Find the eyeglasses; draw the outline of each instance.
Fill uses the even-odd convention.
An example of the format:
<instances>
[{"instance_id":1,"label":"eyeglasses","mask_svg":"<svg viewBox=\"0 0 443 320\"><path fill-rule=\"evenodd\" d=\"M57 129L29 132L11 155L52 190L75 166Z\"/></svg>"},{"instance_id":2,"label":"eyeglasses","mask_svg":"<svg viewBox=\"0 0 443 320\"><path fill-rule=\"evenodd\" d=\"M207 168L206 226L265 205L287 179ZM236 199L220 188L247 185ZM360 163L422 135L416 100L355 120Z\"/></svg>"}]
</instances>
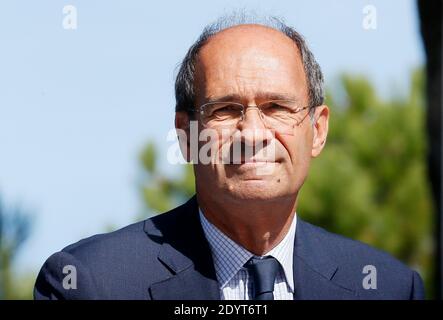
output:
<instances>
[{"instance_id":1,"label":"eyeglasses","mask_svg":"<svg viewBox=\"0 0 443 320\"><path fill-rule=\"evenodd\" d=\"M244 106L243 104L235 102L213 102L205 103L194 111L199 112L201 119L202 126L218 129L219 128L231 128L236 126L239 122L244 120L248 109L257 109L262 120L266 128L289 134L293 132L294 127L300 126L309 113L309 111L305 113L304 110L311 109L309 106L303 107L299 107L296 101L289 100L272 100L261 103L256 106Z\"/></svg>"}]
</instances>

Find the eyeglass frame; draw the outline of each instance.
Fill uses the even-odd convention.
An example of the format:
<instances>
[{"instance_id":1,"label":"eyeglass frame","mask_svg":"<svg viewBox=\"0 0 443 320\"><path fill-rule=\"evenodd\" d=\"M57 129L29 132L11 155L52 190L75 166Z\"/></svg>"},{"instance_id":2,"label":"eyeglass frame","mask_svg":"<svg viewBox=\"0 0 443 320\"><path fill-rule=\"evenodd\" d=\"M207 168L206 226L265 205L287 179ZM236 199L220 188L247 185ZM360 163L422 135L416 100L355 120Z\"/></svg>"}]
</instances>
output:
<instances>
[{"instance_id":1,"label":"eyeglass frame","mask_svg":"<svg viewBox=\"0 0 443 320\"><path fill-rule=\"evenodd\" d=\"M264 125L267 127L265 119L263 117L263 113L259 106L267 103L281 101L292 102L296 103L295 100L276 99L274 100L269 100L262 102L257 105L244 105L243 103L230 101L215 101L207 102L192 110L191 111L198 113L202 115L204 107L211 104L220 103L228 103L240 106L242 107L241 116L236 125L240 122L244 120L247 108L257 109L259 113L261 119ZM295 114L307 109L309 110L304 117L297 123L292 126L292 129L297 126L301 125L312 109L316 108L316 106L309 105L304 107L297 107L293 113ZM206 127L208 126L202 123L203 126ZM267 129L272 129L271 127Z\"/></svg>"}]
</instances>

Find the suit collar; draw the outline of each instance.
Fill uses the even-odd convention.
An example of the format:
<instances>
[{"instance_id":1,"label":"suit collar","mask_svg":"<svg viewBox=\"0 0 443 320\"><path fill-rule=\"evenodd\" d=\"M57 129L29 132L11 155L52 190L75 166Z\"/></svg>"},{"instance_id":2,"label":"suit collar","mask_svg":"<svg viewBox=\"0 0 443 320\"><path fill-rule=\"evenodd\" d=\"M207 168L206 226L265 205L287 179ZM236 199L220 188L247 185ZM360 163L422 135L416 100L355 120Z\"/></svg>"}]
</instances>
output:
<instances>
[{"instance_id":1,"label":"suit collar","mask_svg":"<svg viewBox=\"0 0 443 320\"><path fill-rule=\"evenodd\" d=\"M151 219L146 220L144 230L152 240L161 244L158 254L158 259L170 272L170 276L164 280L152 284L150 288L151 298L163 300L185 300L200 299L205 300L220 299L220 293L210 249L199 220L196 196L193 196L189 201L166 214L159 215ZM297 217L297 229L294 242L294 260L293 269L295 290L294 299L355 299L355 291L345 276L340 275L339 265L331 255L328 245L328 241L317 228Z\"/></svg>"},{"instance_id":2,"label":"suit collar","mask_svg":"<svg viewBox=\"0 0 443 320\"><path fill-rule=\"evenodd\" d=\"M316 234L316 228L309 224L298 218L297 229L294 246L294 255L305 262L306 265L310 266L313 270L327 279L330 280L338 268L338 265L335 260L331 257L329 252L325 249L325 243L322 243L322 239Z\"/></svg>"},{"instance_id":3,"label":"suit collar","mask_svg":"<svg viewBox=\"0 0 443 320\"><path fill-rule=\"evenodd\" d=\"M220 294L216 277L210 249L198 219L198 207L195 195L187 202L183 205L173 210L167 214L163 214L145 221L144 230L151 239L161 244L158 254L158 259L170 272L170 276L162 281L152 284L150 288L151 299L160 300L192 300L196 299L209 300L216 300L220 299Z\"/></svg>"},{"instance_id":4,"label":"suit collar","mask_svg":"<svg viewBox=\"0 0 443 320\"><path fill-rule=\"evenodd\" d=\"M347 277L341 276L339 264L331 254L332 250L330 247L330 238L327 238L320 229L298 218L294 249L294 274L295 292L294 299L324 299L328 300L345 299L356 299L355 292L353 285L349 282Z\"/></svg>"}]
</instances>

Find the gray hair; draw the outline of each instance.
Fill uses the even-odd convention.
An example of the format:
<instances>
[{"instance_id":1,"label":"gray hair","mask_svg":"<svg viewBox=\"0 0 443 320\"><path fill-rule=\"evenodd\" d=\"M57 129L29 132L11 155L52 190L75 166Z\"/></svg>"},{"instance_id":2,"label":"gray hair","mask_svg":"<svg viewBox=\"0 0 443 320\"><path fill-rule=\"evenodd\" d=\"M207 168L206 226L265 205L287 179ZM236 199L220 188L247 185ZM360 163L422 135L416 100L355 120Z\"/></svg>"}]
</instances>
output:
<instances>
[{"instance_id":1,"label":"gray hair","mask_svg":"<svg viewBox=\"0 0 443 320\"><path fill-rule=\"evenodd\" d=\"M181 111L186 111L191 117L195 108L195 96L194 79L196 58L200 50L207 42L209 38L224 30L238 25L249 24L259 24L276 30L281 32L290 38L296 45L299 50L302 60L307 81L308 87L309 107L315 107L323 104L324 98L324 79L319 65L302 36L293 28L286 25L281 18L273 17L259 17L247 15L243 13L235 13L230 15L222 17L205 27L202 33L197 40L189 49L180 66L175 82L176 112ZM310 114L312 120L314 108L312 108Z\"/></svg>"}]
</instances>

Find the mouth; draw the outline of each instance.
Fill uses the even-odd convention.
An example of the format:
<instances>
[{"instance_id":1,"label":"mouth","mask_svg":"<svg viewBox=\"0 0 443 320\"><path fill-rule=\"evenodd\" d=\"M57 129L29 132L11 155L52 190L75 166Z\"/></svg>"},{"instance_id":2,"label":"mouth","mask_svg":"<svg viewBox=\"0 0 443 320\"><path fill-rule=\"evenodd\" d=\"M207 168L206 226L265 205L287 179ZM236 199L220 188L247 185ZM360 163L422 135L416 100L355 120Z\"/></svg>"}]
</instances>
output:
<instances>
[{"instance_id":1,"label":"mouth","mask_svg":"<svg viewBox=\"0 0 443 320\"><path fill-rule=\"evenodd\" d=\"M243 166L247 165L248 166L259 166L273 164L278 163L274 161L242 161L242 162L238 164Z\"/></svg>"},{"instance_id":2,"label":"mouth","mask_svg":"<svg viewBox=\"0 0 443 320\"><path fill-rule=\"evenodd\" d=\"M240 158L242 159L238 159L227 164L234 165L263 165L268 164L279 163L281 162L275 159L270 159L254 158L250 158L246 159L244 158Z\"/></svg>"},{"instance_id":3,"label":"mouth","mask_svg":"<svg viewBox=\"0 0 443 320\"><path fill-rule=\"evenodd\" d=\"M243 162L233 163L224 164L226 165L234 167L246 169L249 168L257 168L270 166L269 167L279 164L279 162L273 161L241 161Z\"/></svg>"},{"instance_id":4,"label":"mouth","mask_svg":"<svg viewBox=\"0 0 443 320\"><path fill-rule=\"evenodd\" d=\"M228 167L234 173L239 176L243 180L254 180L264 181L268 179L269 177L274 175L278 169L279 162L273 161L243 161L242 163L236 164L229 164Z\"/></svg>"}]
</instances>

